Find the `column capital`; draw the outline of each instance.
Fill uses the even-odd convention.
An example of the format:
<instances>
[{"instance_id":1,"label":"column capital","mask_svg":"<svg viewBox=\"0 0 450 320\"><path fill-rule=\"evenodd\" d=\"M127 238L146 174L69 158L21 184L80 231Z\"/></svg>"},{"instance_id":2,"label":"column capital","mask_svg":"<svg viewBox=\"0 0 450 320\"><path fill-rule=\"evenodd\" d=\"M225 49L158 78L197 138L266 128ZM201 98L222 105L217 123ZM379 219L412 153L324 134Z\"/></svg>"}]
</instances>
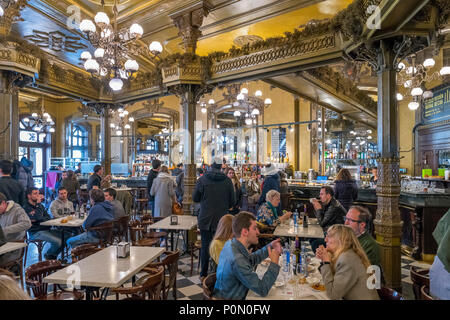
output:
<instances>
[{"instance_id":1,"label":"column capital","mask_svg":"<svg viewBox=\"0 0 450 320\"><path fill-rule=\"evenodd\" d=\"M11 94L13 95L18 93L19 89L33 82L33 78L29 76L13 71L3 71L4 76L6 81L2 81L0 85L0 93L5 94Z\"/></svg>"},{"instance_id":2,"label":"column capital","mask_svg":"<svg viewBox=\"0 0 450 320\"><path fill-rule=\"evenodd\" d=\"M27 0L16 0L14 1L10 0L8 1L2 1L2 6L6 2L6 7L4 7L4 14L0 18L0 36L7 37L10 33L12 24L17 21L24 20L20 18L20 12L27 4Z\"/></svg>"},{"instance_id":3,"label":"column capital","mask_svg":"<svg viewBox=\"0 0 450 320\"><path fill-rule=\"evenodd\" d=\"M115 110L124 106L121 104L106 103L92 102L84 103L84 105L92 111L103 117L107 116L111 110Z\"/></svg>"},{"instance_id":4,"label":"column capital","mask_svg":"<svg viewBox=\"0 0 450 320\"><path fill-rule=\"evenodd\" d=\"M212 6L207 0L201 0L203 1L198 1L191 5L183 8L169 15L175 25L179 31L178 35L182 37L183 43L184 48L186 53L195 54L198 39L202 34L200 28L203 22L203 18L207 16L209 12L212 8Z\"/></svg>"},{"instance_id":5,"label":"column capital","mask_svg":"<svg viewBox=\"0 0 450 320\"><path fill-rule=\"evenodd\" d=\"M176 95L177 97L181 99L181 103L184 109L188 104L197 104L197 101L205 94L210 93L214 90L215 86L208 84L200 84L202 85L194 84L179 84L169 87L168 90L169 92ZM186 94L190 92L192 94Z\"/></svg>"}]
</instances>

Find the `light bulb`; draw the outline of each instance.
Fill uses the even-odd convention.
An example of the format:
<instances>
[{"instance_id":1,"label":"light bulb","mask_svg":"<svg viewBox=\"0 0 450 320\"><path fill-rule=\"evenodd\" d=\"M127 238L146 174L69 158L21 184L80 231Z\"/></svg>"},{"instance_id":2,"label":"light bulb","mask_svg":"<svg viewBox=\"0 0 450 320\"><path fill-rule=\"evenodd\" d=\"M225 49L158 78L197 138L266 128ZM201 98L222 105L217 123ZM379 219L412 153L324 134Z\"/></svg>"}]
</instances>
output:
<instances>
[{"instance_id":1,"label":"light bulb","mask_svg":"<svg viewBox=\"0 0 450 320\"><path fill-rule=\"evenodd\" d=\"M253 124L256 124L257 122L257 120L255 119L253 119Z\"/></svg>"},{"instance_id":2,"label":"light bulb","mask_svg":"<svg viewBox=\"0 0 450 320\"><path fill-rule=\"evenodd\" d=\"M367 139L371 140L372 138L373 137L369 135L367 138Z\"/></svg>"},{"instance_id":3,"label":"light bulb","mask_svg":"<svg viewBox=\"0 0 450 320\"><path fill-rule=\"evenodd\" d=\"M114 129L115 128L115 124L113 123L112 123L109 125L111 126L109 127Z\"/></svg>"},{"instance_id":4,"label":"light bulb","mask_svg":"<svg viewBox=\"0 0 450 320\"><path fill-rule=\"evenodd\" d=\"M403 99L403 95L399 93L397 93L396 97L398 101L402 101Z\"/></svg>"},{"instance_id":5,"label":"light bulb","mask_svg":"<svg viewBox=\"0 0 450 320\"><path fill-rule=\"evenodd\" d=\"M35 118L39 117L38 116L38 114L34 112L33 114L32 112L32 117Z\"/></svg>"},{"instance_id":6,"label":"light bulb","mask_svg":"<svg viewBox=\"0 0 450 320\"><path fill-rule=\"evenodd\" d=\"M407 88L411 87L412 85L412 80L408 80L404 83L404 87Z\"/></svg>"},{"instance_id":7,"label":"light bulb","mask_svg":"<svg viewBox=\"0 0 450 320\"><path fill-rule=\"evenodd\" d=\"M262 95L262 91L261 90L257 90L255 93L256 98L257 97L261 97Z\"/></svg>"},{"instance_id":8,"label":"light bulb","mask_svg":"<svg viewBox=\"0 0 450 320\"><path fill-rule=\"evenodd\" d=\"M110 86L112 90L117 91L121 90L123 86L123 81L119 78L114 78L109 82L109 86Z\"/></svg>"},{"instance_id":9,"label":"light bulb","mask_svg":"<svg viewBox=\"0 0 450 320\"><path fill-rule=\"evenodd\" d=\"M288 127L288 128L290 132L293 132L294 130L295 129L291 126Z\"/></svg>"},{"instance_id":10,"label":"light bulb","mask_svg":"<svg viewBox=\"0 0 450 320\"><path fill-rule=\"evenodd\" d=\"M220 127L220 125L217 125L217 129L221 128Z\"/></svg>"},{"instance_id":11,"label":"light bulb","mask_svg":"<svg viewBox=\"0 0 450 320\"><path fill-rule=\"evenodd\" d=\"M85 52L82 52L81 57L81 59L86 60L91 59L92 57L91 53L87 51L83 51Z\"/></svg>"},{"instance_id":12,"label":"light bulb","mask_svg":"<svg viewBox=\"0 0 450 320\"><path fill-rule=\"evenodd\" d=\"M415 87L417 88L413 88L411 92L411 95L414 96L419 96L423 94L423 90L419 87Z\"/></svg>"},{"instance_id":13,"label":"light bulb","mask_svg":"<svg viewBox=\"0 0 450 320\"><path fill-rule=\"evenodd\" d=\"M130 30L130 34L135 37L141 37L143 34L143 28L139 24L135 23L131 25Z\"/></svg>"},{"instance_id":14,"label":"light bulb","mask_svg":"<svg viewBox=\"0 0 450 320\"><path fill-rule=\"evenodd\" d=\"M86 19L84 21L83 19L81 23L80 24L80 30L83 32L95 32L96 30L95 24L90 20Z\"/></svg>"},{"instance_id":15,"label":"light bulb","mask_svg":"<svg viewBox=\"0 0 450 320\"><path fill-rule=\"evenodd\" d=\"M241 112L238 110L234 111L234 115L233 113L234 117L240 117L241 116Z\"/></svg>"},{"instance_id":16,"label":"light bulb","mask_svg":"<svg viewBox=\"0 0 450 320\"><path fill-rule=\"evenodd\" d=\"M120 139L120 143L123 143L124 142L123 139Z\"/></svg>"},{"instance_id":17,"label":"light bulb","mask_svg":"<svg viewBox=\"0 0 450 320\"><path fill-rule=\"evenodd\" d=\"M259 109L255 108L254 108L251 113L253 115L259 115L260 113Z\"/></svg>"},{"instance_id":18,"label":"light bulb","mask_svg":"<svg viewBox=\"0 0 450 320\"><path fill-rule=\"evenodd\" d=\"M103 25L101 24L108 25L110 23L110 19L109 18L105 12L98 12L95 17L94 20L97 25Z\"/></svg>"},{"instance_id":19,"label":"light bulb","mask_svg":"<svg viewBox=\"0 0 450 320\"><path fill-rule=\"evenodd\" d=\"M413 111L418 109L419 107L419 103L414 101L412 103L411 101L408 105L408 107L410 110L414 110Z\"/></svg>"},{"instance_id":20,"label":"light bulb","mask_svg":"<svg viewBox=\"0 0 450 320\"><path fill-rule=\"evenodd\" d=\"M118 108L117 111L119 113L123 113L124 111L124 109L122 108Z\"/></svg>"},{"instance_id":21,"label":"light bulb","mask_svg":"<svg viewBox=\"0 0 450 320\"><path fill-rule=\"evenodd\" d=\"M105 51L105 49L101 48L97 48L94 53L95 58L103 58Z\"/></svg>"},{"instance_id":22,"label":"light bulb","mask_svg":"<svg viewBox=\"0 0 450 320\"><path fill-rule=\"evenodd\" d=\"M329 139L328 138L325 142L328 144L331 144L331 140Z\"/></svg>"},{"instance_id":23,"label":"light bulb","mask_svg":"<svg viewBox=\"0 0 450 320\"><path fill-rule=\"evenodd\" d=\"M427 68L431 68L434 67L435 63L435 60L433 58L429 58L427 59L423 62L423 66Z\"/></svg>"},{"instance_id":24,"label":"light bulb","mask_svg":"<svg viewBox=\"0 0 450 320\"><path fill-rule=\"evenodd\" d=\"M441 68L440 73L442 76L446 75L450 75L450 66L445 66Z\"/></svg>"},{"instance_id":25,"label":"light bulb","mask_svg":"<svg viewBox=\"0 0 450 320\"><path fill-rule=\"evenodd\" d=\"M244 94L248 94L248 89L244 87L244 88L241 89L241 93Z\"/></svg>"},{"instance_id":26,"label":"light bulb","mask_svg":"<svg viewBox=\"0 0 450 320\"><path fill-rule=\"evenodd\" d=\"M132 60L130 59L126 61L124 67L125 65L125 69L133 72L137 71L139 69L139 65L136 60Z\"/></svg>"},{"instance_id":27,"label":"light bulb","mask_svg":"<svg viewBox=\"0 0 450 320\"><path fill-rule=\"evenodd\" d=\"M202 106L201 111L204 115L207 111L207 108L203 107Z\"/></svg>"},{"instance_id":28,"label":"light bulb","mask_svg":"<svg viewBox=\"0 0 450 320\"><path fill-rule=\"evenodd\" d=\"M49 129L49 132L54 133L55 131L55 129L53 127Z\"/></svg>"},{"instance_id":29,"label":"light bulb","mask_svg":"<svg viewBox=\"0 0 450 320\"><path fill-rule=\"evenodd\" d=\"M0 5L0 16L1 18L4 14L4 11L2 7Z\"/></svg>"},{"instance_id":30,"label":"light bulb","mask_svg":"<svg viewBox=\"0 0 450 320\"><path fill-rule=\"evenodd\" d=\"M154 41L150 43L149 48L150 52L152 52L155 56L163 51L163 47L160 42L156 41Z\"/></svg>"},{"instance_id":31,"label":"light bulb","mask_svg":"<svg viewBox=\"0 0 450 320\"><path fill-rule=\"evenodd\" d=\"M98 62L94 59L90 59L86 61L84 65L85 69L89 72L98 72L99 70L99 66Z\"/></svg>"},{"instance_id":32,"label":"light bulb","mask_svg":"<svg viewBox=\"0 0 450 320\"><path fill-rule=\"evenodd\" d=\"M369 128L366 132L369 134L373 133L372 132L371 128L370 130Z\"/></svg>"},{"instance_id":33,"label":"light bulb","mask_svg":"<svg viewBox=\"0 0 450 320\"><path fill-rule=\"evenodd\" d=\"M24 119L23 117L23 122L29 122L29 118L25 117Z\"/></svg>"},{"instance_id":34,"label":"light bulb","mask_svg":"<svg viewBox=\"0 0 450 320\"><path fill-rule=\"evenodd\" d=\"M404 63L402 62L401 61L398 65L398 69L400 70L404 70L406 67Z\"/></svg>"},{"instance_id":35,"label":"light bulb","mask_svg":"<svg viewBox=\"0 0 450 320\"><path fill-rule=\"evenodd\" d=\"M235 101L234 103L233 101L233 106L236 107L237 107L241 104L237 101Z\"/></svg>"},{"instance_id":36,"label":"light bulb","mask_svg":"<svg viewBox=\"0 0 450 320\"><path fill-rule=\"evenodd\" d=\"M127 120L130 122L134 122L136 120L132 117L131 117Z\"/></svg>"},{"instance_id":37,"label":"light bulb","mask_svg":"<svg viewBox=\"0 0 450 320\"><path fill-rule=\"evenodd\" d=\"M43 113L43 117L49 118L47 117L51 116L46 112Z\"/></svg>"},{"instance_id":38,"label":"light bulb","mask_svg":"<svg viewBox=\"0 0 450 320\"><path fill-rule=\"evenodd\" d=\"M128 124L127 124L123 127L126 129L130 129L132 127Z\"/></svg>"},{"instance_id":39,"label":"light bulb","mask_svg":"<svg viewBox=\"0 0 450 320\"><path fill-rule=\"evenodd\" d=\"M122 131L121 130L117 130L116 133L116 134L120 136L121 134L122 136Z\"/></svg>"},{"instance_id":40,"label":"light bulb","mask_svg":"<svg viewBox=\"0 0 450 320\"><path fill-rule=\"evenodd\" d=\"M125 117L124 113L122 112L123 113L119 113L119 117L123 118L124 117Z\"/></svg>"},{"instance_id":41,"label":"light bulb","mask_svg":"<svg viewBox=\"0 0 450 320\"><path fill-rule=\"evenodd\" d=\"M124 110L123 113L126 117L129 113L127 110Z\"/></svg>"},{"instance_id":42,"label":"light bulb","mask_svg":"<svg viewBox=\"0 0 450 320\"><path fill-rule=\"evenodd\" d=\"M268 105L272 104L272 100L270 98L266 98L264 102L266 104L264 105Z\"/></svg>"},{"instance_id":43,"label":"light bulb","mask_svg":"<svg viewBox=\"0 0 450 320\"><path fill-rule=\"evenodd\" d=\"M429 99L433 97L433 92L429 90L425 91L423 94L423 98L425 99Z\"/></svg>"},{"instance_id":44,"label":"light bulb","mask_svg":"<svg viewBox=\"0 0 450 320\"><path fill-rule=\"evenodd\" d=\"M215 100L213 99L209 99L208 104L212 105L213 104L215 103Z\"/></svg>"},{"instance_id":45,"label":"light bulb","mask_svg":"<svg viewBox=\"0 0 450 320\"><path fill-rule=\"evenodd\" d=\"M245 99L245 97L243 93L239 93L237 96L237 100L240 101L241 101Z\"/></svg>"},{"instance_id":46,"label":"light bulb","mask_svg":"<svg viewBox=\"0 0 450 320\"><path fill-rule=\"evenodd\" d=\"M247 125L251 125L252 123L252 119L250 118L246 118L245 121L246 126Z\"/></svg>"}]
</instances>

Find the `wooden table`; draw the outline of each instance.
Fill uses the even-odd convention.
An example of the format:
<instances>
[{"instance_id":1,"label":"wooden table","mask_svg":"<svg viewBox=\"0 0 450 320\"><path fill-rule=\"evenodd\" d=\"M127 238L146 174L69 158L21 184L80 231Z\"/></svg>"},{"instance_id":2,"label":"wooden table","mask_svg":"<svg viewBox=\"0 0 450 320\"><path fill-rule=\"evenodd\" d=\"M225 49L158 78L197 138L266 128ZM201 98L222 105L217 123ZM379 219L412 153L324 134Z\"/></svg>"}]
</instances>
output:
<instances>
[{"instance_id":1,"label":"wooden table","mask_svg":"<svg viewBox=\"0 0 450 320\"><path fill-rule=\"evenodd\" d=\"M86 287L86 299L90 300L92 296L91 293L94 288L115 288L119 287L139 272L146 266L161 255L165 250L164 248L150 247L141 247L131 246L130 251L130 255L126 258L116 258L116 246L110 246L73 264L50 275L44 278L45 283L65 284L72 283L78 275L74 286L81 286Z\"/></svg>"},{"instance_id":2,"label":"wooden table","mask_svg":"<svg viewBox=\"0 0 450 320\"><path fill-rule=\"evenodd\" d=\"M0 247L0 255L17 250L22 248L27 247L27 244L23 242L8 242L1 246Z\"/></svg>"},{"instance_id":3,"label":"wooden table","mask_svg":"<svg viewBox=\"0 0 450 320\"><path fill-rule=\"evenodd\" d=\"M169 216L162 220L148 226L151 229L159 229L168 230L171 234L171 249L173 252L173 243L174 245L173 236L174 232L178 230L188 231L192 229L197 227L197 216L182 215L178 215L178 225L170 225L171 217Z\"/></svg>"},{"instance_id":4,"label":"wooden table","mask_svg":"<svg viewBox=\"0 0 450 320\"><path fill-rule=\"evenodd\" d=\"M65 228L81 228L83 224L87 217L85 213L85 217L84 219L74 218L65 223L60 222L63 219L67 219L68 216L67 216L60 218L53 219L40 223L40 225L46 226L50 226L61 227L61 239L62 243L61 254L61 259L64 260L66 243L65 245L65 238L64 234Z\"/></svg>"},{"instance_id":5,"label":"wooden table","mask_svg":"<svg viewBox=\"0 0 450 320\"><path fill-rule=\"evenodd\" d=\"M309 219L308 227L306 228L303 227L303 224L299 224L297 232L295 232L292 218L290 220L290 224L286 225L282 223L275 228L274 235L277 236L291 237L308 238L324 238L323 228L319 224L315 224L317 220L313 219Z\"/></svg>"},{"instance_id":6,"label":"wooden table","mask_svg":"<svg viewBox=\"0 0 450 320\"><path fill-rule=\"evenodd\" d=\"M327 295L325 291L318 291L311 288L309 284L300 284L299 285L297 281L296 284L289 284L276 287L274 284L266 297L262 297L257 294L253 291L249 290L245 300L330 300ZM259 278L261 279L267 270L268 267L261 264L257 266L256 272ZM277 281L279 280L284 281L281 269L280 268L280 273L278 276Z\"/></svg>"}]
</instances>

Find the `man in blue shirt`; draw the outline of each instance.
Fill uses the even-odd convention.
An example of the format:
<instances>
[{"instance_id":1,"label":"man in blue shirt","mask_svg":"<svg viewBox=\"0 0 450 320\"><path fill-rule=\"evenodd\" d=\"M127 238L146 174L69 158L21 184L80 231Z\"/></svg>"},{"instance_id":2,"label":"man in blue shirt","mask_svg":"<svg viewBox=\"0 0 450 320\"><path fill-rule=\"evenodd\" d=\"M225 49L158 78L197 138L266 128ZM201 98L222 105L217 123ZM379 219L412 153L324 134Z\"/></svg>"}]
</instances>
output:
<instances>
[{"instance_id":1,"label":"man in blue shirt","mask_svg":"<svg viewBox=\"0 0 450 320\"><path fill-rule=\"evenodd\" d=\"M245 299L249 289L262 296L266 296L277 278L280 268L278 264L279 258L282 251L280 239L275 240L263 248L251 254L248 250L249 246L258 244L258 238L259 232L255 218L251 213L245 211L240 213L233 218L232 228L235 238L226 242L220 256L216 274L216 281L213 296L217 298L228 299ZM257 265L269 256L271 262L264 276L260 279L254 270Z\"/></svg>"}]
</instances>

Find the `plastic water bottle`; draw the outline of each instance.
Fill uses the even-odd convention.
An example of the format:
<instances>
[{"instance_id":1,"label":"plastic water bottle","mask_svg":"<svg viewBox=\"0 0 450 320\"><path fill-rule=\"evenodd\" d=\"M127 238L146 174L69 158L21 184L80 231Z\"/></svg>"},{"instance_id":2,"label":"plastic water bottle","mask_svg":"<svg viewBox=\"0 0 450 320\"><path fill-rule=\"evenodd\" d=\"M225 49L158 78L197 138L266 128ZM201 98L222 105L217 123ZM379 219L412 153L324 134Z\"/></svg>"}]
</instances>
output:
<instances>
[{"instance_id":1,"label":"plastic water bottle","mask_svg":"<svg viewBox=\"0 0 450 320\"><path fill-rule=\"evenodd\" d=\"M307 262L306 249L305 251L302 243L301 259L301 263L303 272L304 272L305 276L307 276Z\"/></svg>"},{"instance_id":2,"label":"plastic water bottle","mask_svg":"<svg viewBox=\"0 0 450 320\"><path fill-rule=\"evenodd\" d=\"M289 272L290 258L290 252L288 246L288 244L286 243L283 254L284 259L283 260L283 271L284 273L288 273Z\"/></svg>"},{"instance_id":3,"label":"plastic water bottle","mask_svg":"<svg viewBox=\"0 0 450 320\"><path fill-rule=\"evenodd\" d=\"M294 232L297 233L298 231L298 221L299 217L297 209L296 208L293 214L294 226Z\"/></svg>"}]
</instances>

